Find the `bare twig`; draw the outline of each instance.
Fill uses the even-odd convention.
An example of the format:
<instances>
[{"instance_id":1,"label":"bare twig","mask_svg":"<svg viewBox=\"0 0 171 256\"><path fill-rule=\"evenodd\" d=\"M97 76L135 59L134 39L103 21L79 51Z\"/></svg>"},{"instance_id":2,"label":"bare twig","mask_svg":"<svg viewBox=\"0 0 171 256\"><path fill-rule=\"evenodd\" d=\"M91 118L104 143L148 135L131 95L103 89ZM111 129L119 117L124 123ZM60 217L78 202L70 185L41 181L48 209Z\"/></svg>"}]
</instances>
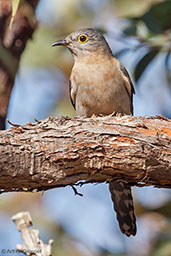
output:
<instances>
[{"instance_id":1,"label":"bare twig","mask_svg":"<svg viewBox=\"0 0 171 256\"><path fill-rule=\"evenodd\" d=\"M44 244L42 240L40 240L39 235L39 231L34 229L30 229L29 227L32 226L32 220L30 215L29 212L20 212L18 213L12 217L12 219L15 223L17 227L17 229L21 232L21 236L24 243L23 245L19 244L17 244L16 249L20 251L29 256L51 256L52 254L52 246L53 240L49 240L49 242L48 244Z\"/></svg>"}]
</instances>

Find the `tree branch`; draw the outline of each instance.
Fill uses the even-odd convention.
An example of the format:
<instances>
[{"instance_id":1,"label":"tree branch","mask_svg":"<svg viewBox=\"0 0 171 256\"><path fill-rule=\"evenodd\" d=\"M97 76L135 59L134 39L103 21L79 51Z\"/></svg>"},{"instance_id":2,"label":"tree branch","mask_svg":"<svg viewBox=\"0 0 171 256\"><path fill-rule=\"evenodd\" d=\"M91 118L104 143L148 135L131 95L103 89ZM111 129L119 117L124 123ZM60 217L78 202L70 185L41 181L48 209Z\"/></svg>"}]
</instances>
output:
<instances>
[{"instance_id":1,"label":"tree branch","mask_svg":"<svg viewBox=\"0 0 171 256\"><path fill-rule=\"evenodd\" d=\"M5 121L7 113L8 106L9 100L14 83L15 77L19 66L19 62L23 51L24 51L27 41L32 38L33 33L37 26L37 22L35 16L35 10L39 0L32 0L22 1L16 14L14 20L11 30L9 26L11 18L12 8L12 1L6 0L1 0L0 3L0 128L1 130L5 129Z\"/></svg>"},{"instance_id":2,"label":"tree branch","mask_svg":"<svg viewBox=\"0 0 171 256\"><path fill-rule=\"evenodd\" d=\"M51 256L52 254L52 246L53 240L49 240L48 244L44 244L42 240L40 240L39 235L39 231L34 229L30 229L29 227L32 226L32 220L30 215L29 212L20 212L18 213L12 217L12 219L15 223L17 227L17 229L21 232L21 236L24 243L23 245L18 244L16 248L18 251L22 252L26 255L31 256Z\"/></svg>"},{"instance_id":3,"label":"tree branch","mask_svg":"<svg viewBox=\"0 0 171 256\"><path fill-rule=\"evenodd\" d=\"M88 182L108 182L114 179L122 178L134 185L142 186L153 185L157 187L164 187L171 188L171 121L165 118L160 116L148 118L127 116L117 117L108 116L108 117L87 118L51 117L42 121L37 121L33 124L29 123L23 126L15 126L8 130L0 132L0 183L1 193L9 191L41 191L56 187L60 187L68 185L79 185L81 180Z\"/></svg>"}]
</instances>

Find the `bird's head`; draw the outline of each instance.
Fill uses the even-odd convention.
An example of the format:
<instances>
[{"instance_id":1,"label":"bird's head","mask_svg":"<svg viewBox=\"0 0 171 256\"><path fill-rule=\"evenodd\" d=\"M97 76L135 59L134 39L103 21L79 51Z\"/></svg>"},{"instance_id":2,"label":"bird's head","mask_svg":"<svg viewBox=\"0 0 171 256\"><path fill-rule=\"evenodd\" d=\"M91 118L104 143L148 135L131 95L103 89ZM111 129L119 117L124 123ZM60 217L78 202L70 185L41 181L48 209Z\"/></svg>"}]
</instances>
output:
<instances>
[{"instance_id":1,"label":"bird's head","mask_svg":"<svg viewBox=\"0 0 171 256\"><path fill-rule=\"evenodd\" d=\"M59 46L61 45L67 47L71 52L74 56L74 57L78 57L89 54L89 53L93 53L97 51L100 51L110 55L112 54L107 42L106 41L103 35L97 31L93 29L81 29L79 30L71 33L63 40L59 40L52 44L52 46Z\"/></svg>"}]
</instances>

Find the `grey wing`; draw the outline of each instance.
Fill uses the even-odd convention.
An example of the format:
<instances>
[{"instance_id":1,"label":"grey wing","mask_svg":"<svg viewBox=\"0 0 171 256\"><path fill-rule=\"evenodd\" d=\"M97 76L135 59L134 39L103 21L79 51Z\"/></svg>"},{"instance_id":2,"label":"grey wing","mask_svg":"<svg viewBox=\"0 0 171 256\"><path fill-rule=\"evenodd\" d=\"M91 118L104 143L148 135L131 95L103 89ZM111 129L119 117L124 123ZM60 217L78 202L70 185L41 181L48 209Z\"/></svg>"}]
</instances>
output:
<instances>
[{"instance_id":1,"label":"grey wing","mask_svg":"<svg viewBox=\"0 0 171 256\"><path fill-rule=\"evenodd\" d=\"M135 91L134 86L132 82L128 72L122 63L118 60L119 61L120 69L121 70L123 75L127 78L129 83L125 83L124 86L125 84L125 88L131 100L131 111L133 115L133 94L135 94Z\"/></svg>"},{"instance_id":2,"label":"grey wing","mask_svg":"<svg viewBox=\"0 0 171 256\"><path fill-rule=\"evenodd\" d=\"M109 188L111 195L115 212L116 212L116 216L119 223L120 228L122 232L123 233L128 236L133 235L133 237L136 233L136 218L134 212L134 208L132 195L130 186L126 181L122 180L117 180L109 183Z\"/></svg>"},{"instance_id":3,"label":"grey wing","mask_svg":"<svg viewBox=\"0 0 171 256\"><path fill-rule=\"evenodd\" d=\"M71 88L72 90L71 84L71 80L69 80L69 93L71 102L75 110L75 102L73 98L72 99Z\"/></svg>"}]
</instances>

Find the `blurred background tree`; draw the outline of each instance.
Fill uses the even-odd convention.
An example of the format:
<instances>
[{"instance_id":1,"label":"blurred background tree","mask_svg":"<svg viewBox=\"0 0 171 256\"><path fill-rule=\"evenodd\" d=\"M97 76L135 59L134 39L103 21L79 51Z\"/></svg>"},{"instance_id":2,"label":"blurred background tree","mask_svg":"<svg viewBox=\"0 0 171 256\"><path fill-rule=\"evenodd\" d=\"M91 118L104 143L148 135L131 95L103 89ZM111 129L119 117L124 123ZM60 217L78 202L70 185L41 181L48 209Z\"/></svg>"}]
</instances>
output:
<instances>
[{"instance_id":1,"label":"blurred background tree","mask_svg":"<svg viewBox=\"0 0 171 256\"><path fill-rule=\"evenodd\" d=\"M124 31L125 36L130 36L138 38L139 44L135 47L135 51L138 48L146 48L146 53L141 58L135 66L134 76L135 82L139 82L138 81L148 65L161 53L164 53L164 62L166 74L167 82L170 87L171 72L170 74L169 64L171 51L171 21L170 17L171 13L171 4L170 0L164 1L153 5L144 13L142 15L128 18L129 22L128 27ZM130 50L128 48L124 50Z\"/></svg>"},{"instance_id":2,"label":"blurred background tree","mask_svg":"<svg viewBox=\"0 0 171 256\"><path fill-rule=\"evenodd\" d=\"M171 117L170 69L171 27L171 1L147 0L48 0L33 1L34 5L30 4L32 1L21 0L11 31L9 31L9 25L11 14L11 0L0 0L0 97L4 95L4 81L9 80L8 73L13 74L8 92L8 99L12 88L16 71L17 75L9 104L7 119L15 123L23 124L27 122L45 118L49 115L66 115L71 116L75 115L68 96L68 79L73 63L73 58L67 50L62 48L50 48L51 44L58 39L62 39L70 32L83 27L93 27L103 32L115 55L120 58L129 71L135 83L136 93L134 100L134 115L150 115L161 114L167 117ZM75 197L70 188L55 189L47 192L43 195L38 194L14 193L1 196L0 203L1 212L0 217L0 255L2 254L1 249L6 248L14 249L16 244L21 242L19 235L14 225L10 221L11 216L19 211L29 210L45 242L50 238L54 239L54 255L134 255L171 256L171 214L170 191L166 189L142 188L134 188L134 194L138 226L138 231L136 237L126 238L120 232L113 211L108 191L105 184L96 186L86 185L78 191L84 194L83 198ZM14 29L22 27L23 21L16 22L21 13L24 18L24 24L33 24L31 35L25 30L21 37L14 40L12 46L4 42L4 34L7 39L16 34ZM6 76L1 74L5 67L13 72L5 72ZM0 112L6 104L0 99ZM8 11L6 19L2 19L6 7ZM30 38L33 33L33 40L22 41L24 37ZM38 28L36 26L34 10L38 21ZM1 32L5 29L6 33ZM15 52L19 52L19 56Z\"/></svg>"},{"instance_id":3,"label":"blurred background tree","mask_svg":"<svg viewBox=\"0 0 171 256\"><path fill-rule=\"evenodd\" d=\"M21 55L25 48L28 39L32 38L32 35L36 27L37 23L34 14L36 6L37 6L38 0L24 1L17 12L16 12L19 1L16 0L12 1L5 0L1 0L0 5L0 43L1 41L0 48L0 129L5 129L5 121L7 113L9 101L15 78L19 65ZM12 18L15 14L15 20L11 19ZM12 2L13 4L13 14L12 11ZM11 24L9 27L10 19L11 20Z\"/></svg>"}]
</instances>

